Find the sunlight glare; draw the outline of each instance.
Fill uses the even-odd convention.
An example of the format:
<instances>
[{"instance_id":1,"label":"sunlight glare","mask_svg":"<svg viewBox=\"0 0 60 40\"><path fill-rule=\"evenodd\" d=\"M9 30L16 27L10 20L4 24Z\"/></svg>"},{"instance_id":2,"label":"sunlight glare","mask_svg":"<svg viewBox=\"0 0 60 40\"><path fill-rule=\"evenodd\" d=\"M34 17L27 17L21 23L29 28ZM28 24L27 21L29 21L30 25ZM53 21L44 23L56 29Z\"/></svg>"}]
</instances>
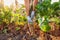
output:
<instances>
[{"instance_id":1,"label":"sunlight glare","mask_svg":"<svg viewBox=\"0 0 60 40\"><path fill-rule=\"evenodd\" d=\"M16 5L15 4L15 0L4 0L4 5L9 6L12 4ZM24 0L18 0L19 5L20 4L24 4Z\"/></svg>"}]
</instances>

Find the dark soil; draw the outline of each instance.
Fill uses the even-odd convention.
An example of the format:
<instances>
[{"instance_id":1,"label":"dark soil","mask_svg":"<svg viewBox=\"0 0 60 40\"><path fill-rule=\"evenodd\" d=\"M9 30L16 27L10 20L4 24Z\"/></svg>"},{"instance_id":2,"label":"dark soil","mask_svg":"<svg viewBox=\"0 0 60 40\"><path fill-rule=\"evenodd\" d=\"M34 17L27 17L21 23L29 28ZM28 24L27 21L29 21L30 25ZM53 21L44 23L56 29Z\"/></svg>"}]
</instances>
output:
<instances>
[{"instance_id":1,"label":"dark soil","mask_svg":"<svg viewBox=\"0 0 60 40\"><path fill-rule=\"evenodd\" d=\"M60 26L59 26L54 23L50 23L51 27L51 31L44 33L46 32L41 31L38 25L36 24L38 23L35 23L32 25L27 24L23 26L19 26L18 27L20 27L20 30L15 30L15 27L17 27L17 26L14 26L14 24L7 25L9 26L5 28L8 29L6 33L4 33L2 32L4 28L2 28L2 31L0 28L0 40L60 40ZM57 28L57 26L58 26L58 27Z\"/></svg>"}]
</instances>

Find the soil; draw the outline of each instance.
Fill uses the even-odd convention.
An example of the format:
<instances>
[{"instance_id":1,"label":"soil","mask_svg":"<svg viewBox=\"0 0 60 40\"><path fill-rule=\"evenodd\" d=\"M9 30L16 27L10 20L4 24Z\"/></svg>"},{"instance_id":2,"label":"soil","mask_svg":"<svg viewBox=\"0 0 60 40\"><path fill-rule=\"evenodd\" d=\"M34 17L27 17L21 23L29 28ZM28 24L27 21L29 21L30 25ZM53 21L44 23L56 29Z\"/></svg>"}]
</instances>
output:
<instances>
[{"instance_id":1,"label":"soil","mask_svg":"<svg viewBox=\"0 0 60 40\"><path fill-rule=\"evenodd\" d=\"M44 32L40 30L39 26L37 25L37 23L33 23L33 25L32 24L30 25L30 24L25 24L24 26L21 26L22 25L18 26L20 29L19 30L15 30L15 27L17 27L17 26L15 26L14 24L10 24L10 25L8 25L8 27L5 28L2 28L2 29L0 28L0 40L60 40L60 26L55 24L55 23L52 22L52 23L49 24L51 25L51 30L49 32ZM1 32L3 31L3 29L8 29L6 33ZM0 26L1 27L1 26Z\"/></svg>"}]
</instances>

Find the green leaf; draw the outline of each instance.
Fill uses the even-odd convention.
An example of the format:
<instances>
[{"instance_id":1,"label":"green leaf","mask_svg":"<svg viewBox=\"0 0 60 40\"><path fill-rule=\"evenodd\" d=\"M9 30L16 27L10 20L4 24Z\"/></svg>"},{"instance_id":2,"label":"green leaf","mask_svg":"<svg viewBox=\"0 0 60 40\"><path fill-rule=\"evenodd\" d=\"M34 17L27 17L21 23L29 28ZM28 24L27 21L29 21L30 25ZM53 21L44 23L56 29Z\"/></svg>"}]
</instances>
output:
<instances>
[{"instance_id":1,"label":"green leaf","mask_svg":"<svg viewBox=\"0 0 60 40\"><path fill-rule=\"evenodd\" d=\"M60 24L60 18L54 17L49 20L52 21L58 24L59 22Z\"/></svg>"},{"instance_id":2,"label":"green leaf","mask_svg":"<svg viewBox=\"0 0 60 40\"><path fill-rule=\"evenodd\" d=\"M51 28L49 25L49 23L47 19L46 19L41 23L40 28L41 30L45 32L48 32Z\"/></svg>"},{"instance_id":3,"label":"green leaf","mask_svg":"<svg viewBox=\"0 0 60 40\"><path fill-rule=\"evenodd\" d=\"M4 28L3 33L7 33L7 29L5 29Z\"/></svg>"},{"instance_id":4,"label":"green leaf","mask_svg":"<svg viewBox=\"0 0 60 40\"><path fill-rule=\"evenodd\" d=\"M16 27L17 32L19 29L20 31L20 27Z\"/></svg>"},{"instance_id":5,"label":"green leaf","mask_svg":"<svg viewBox=\"0 0 60 40\"><path fill-rule=\"evenodd\" d=\"M42 26L40 26L40 29L45 32L48 32L51 28L48 24L44 25L46 24L42 24Z\"/></svg>"}]
</instances>

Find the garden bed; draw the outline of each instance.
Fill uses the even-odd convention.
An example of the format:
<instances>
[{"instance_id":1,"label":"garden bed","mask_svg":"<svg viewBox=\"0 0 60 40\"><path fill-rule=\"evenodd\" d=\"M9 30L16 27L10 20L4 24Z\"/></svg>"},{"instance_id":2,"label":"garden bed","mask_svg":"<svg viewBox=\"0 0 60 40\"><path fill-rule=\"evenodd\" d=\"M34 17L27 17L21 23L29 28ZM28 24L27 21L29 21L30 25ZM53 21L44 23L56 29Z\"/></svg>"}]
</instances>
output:
<instances>
[{"instance_id":1,"label":"garden bed","mask_svg":"<svg viewBox=\"0 0 60 40\"><path fill-rule=\"evenodd\" d=\"M37 24L37 23L32 24L34 25L29 25L27 24L23 26L19 26L20 29L19 30L15 30L15 28L14 24L11 24L8 26L12 29L7 30L7 33L3 33L1 29L0 31L0 40L60 40L60 26L56 26L56 24L52 23L49 24L52 26L50 31L49 32L45 32L41 31L38 25ZM8 29L7 27L6 29ZM32 27L29 27L30 26Z\"/></svg>"},{"instance_id":2,"label":"garden bed","mask_svg":"<svg viewBox=\"0 0 60 40\"><path fill-rule=\"evenodd\" d=\"M35 13L36 13L35 17L33 19L31 25L29 22L27 18L25 7L23 4L21 8L16 8L18 9L13 10L13 8L6 7L2 8L4 7L0 8L0 40L60 40L60 2L56 2L52 4L51 5L51 0L44 0L43 2L36 5Z\"/></svg>"}]
</instances>

